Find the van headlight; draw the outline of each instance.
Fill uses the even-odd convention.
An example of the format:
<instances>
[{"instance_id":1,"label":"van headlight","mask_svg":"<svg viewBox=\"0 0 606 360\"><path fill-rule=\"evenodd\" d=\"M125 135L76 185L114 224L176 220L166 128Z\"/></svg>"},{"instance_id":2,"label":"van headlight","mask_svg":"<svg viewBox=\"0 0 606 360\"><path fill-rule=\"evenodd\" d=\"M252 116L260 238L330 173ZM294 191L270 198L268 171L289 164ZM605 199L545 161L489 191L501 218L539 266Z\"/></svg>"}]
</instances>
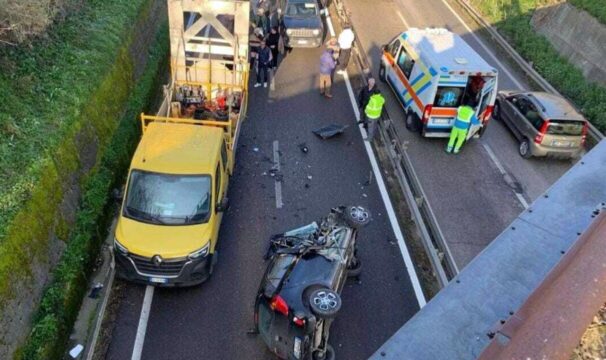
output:
<instances>
[{"instance_id":1,"label":"van headlight","mask_svg":"<svg viewBox=\"0 0 606 360\"><path fill-rule=\"evenodd\" d=\"M124 255L128 255L128 250L126 247L119 243L115 236L114 237L114 248L118 250L118 252L119 252Z\"/></svg>"},{"instance_id":2,"label":"van headlight","mask_svg":"<svg viewBox=\"0 0 606 360\"><path fill-rule=\"evenodd\" d=\"M312 33L314 34L312 35L316 35L316 36L320 34L320 30L318 29L314 29Z\"/></svg>"},{"instance_id":3,"label":"van headlight","mask_svg":"<svg viewBox=\"0 0 606 360\"><path fill-rule=\"evenodd\" d=\"M293 29L287 29L286 32L287 35L291 35L293 31L291 30Z\"/></svg>"},{"instance_id":4,"label":"van headlight","mask_svg":"<svg viewBox=\"0 0 606 360\"><path fill-rule=\"evenodd\" d=\"M205 246L200 249L193 252L188 255L188 258L191 259L196 259L207 256L209 251L210 244L210 240Z\"/></svg>"}]
</instances>

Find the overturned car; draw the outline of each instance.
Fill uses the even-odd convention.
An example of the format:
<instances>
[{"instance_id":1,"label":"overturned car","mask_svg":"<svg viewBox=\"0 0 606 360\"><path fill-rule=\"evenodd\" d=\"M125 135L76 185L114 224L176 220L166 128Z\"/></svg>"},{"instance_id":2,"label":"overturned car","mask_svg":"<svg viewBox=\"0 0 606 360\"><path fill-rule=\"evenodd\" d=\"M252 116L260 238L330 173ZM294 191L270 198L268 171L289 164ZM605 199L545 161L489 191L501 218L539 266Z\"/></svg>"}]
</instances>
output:
<instances>
[{"instance_id":1,"label":"overturned car","mask_svg":"<svg viewBox=\"0 0 606 360\"><path fill-rule=\"evenodd\" d=\"M336 358L334 350L328 343L329 331L332 322L341 307L340 293L348 277L358 277L361 271L361 263L357 256L356 242L359 229L370 222L370 213L360 206L342 206L333 209L327 216L306 226L273 236L265 258L269 261L267 269L263 277L255 302L255 327L254 332L260 334L269 349L282 359L302 359L325 360Z\"/></svg>"}]
</instances>

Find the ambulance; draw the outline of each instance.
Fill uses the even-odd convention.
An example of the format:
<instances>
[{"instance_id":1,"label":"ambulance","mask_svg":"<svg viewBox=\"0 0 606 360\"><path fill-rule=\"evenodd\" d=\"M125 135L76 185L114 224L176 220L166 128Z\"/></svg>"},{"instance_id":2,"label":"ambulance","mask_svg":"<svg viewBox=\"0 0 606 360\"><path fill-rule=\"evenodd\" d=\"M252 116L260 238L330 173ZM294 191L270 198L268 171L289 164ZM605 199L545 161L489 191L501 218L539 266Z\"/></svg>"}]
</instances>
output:
<instances>
[{"instance_id":1,"label":"ambulance","mask_svg":"<svg viewBox=\"0 0 606 360\"><path fill-rule=\"evenodd\" d=\"M447 30L439 28L423 29L411 28L395 37L389 44L384 44L379 76L381 80L388 83L406 111L405 125L410 131L419 131L423 137L448 137L456 117L457 109L460 105L471 105L474 109L480 124L471 126L466 138L479 137L484 133L491 114L496 97L498 73L496 69L490 65L458 35Z\"/></svg>"}]
</instances>

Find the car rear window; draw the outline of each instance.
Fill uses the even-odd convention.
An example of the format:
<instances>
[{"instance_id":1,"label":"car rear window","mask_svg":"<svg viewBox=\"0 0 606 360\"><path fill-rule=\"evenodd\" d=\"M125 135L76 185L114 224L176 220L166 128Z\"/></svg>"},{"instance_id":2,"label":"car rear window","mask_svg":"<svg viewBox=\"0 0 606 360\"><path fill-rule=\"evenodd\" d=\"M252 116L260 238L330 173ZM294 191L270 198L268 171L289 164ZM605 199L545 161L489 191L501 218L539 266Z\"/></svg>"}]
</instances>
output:
<instances>
[{"instance_id":1,"label":"car rear window","mask_svg":"<svg viewBox=\"0 0 606 360\"><path fill-rule=\"evenodd\" d=\"M583 129L585 122L583 121L558 120L557 120L550 120L550 122L546 132L547 134L556 135L578 136L582 135Z\"/></svg>"},{"instance_id":2,"label":"car rear window","mask_svg":"<svg viewBox=\"0 0 606 360\"><path fill-rule=\"evenodd\" d=\"M273 261L269 270L266 276L265 291L272 293L278 289L283 278L293 262L295 257L292 255L278 255Z\"/></svg>"}]
</instances>

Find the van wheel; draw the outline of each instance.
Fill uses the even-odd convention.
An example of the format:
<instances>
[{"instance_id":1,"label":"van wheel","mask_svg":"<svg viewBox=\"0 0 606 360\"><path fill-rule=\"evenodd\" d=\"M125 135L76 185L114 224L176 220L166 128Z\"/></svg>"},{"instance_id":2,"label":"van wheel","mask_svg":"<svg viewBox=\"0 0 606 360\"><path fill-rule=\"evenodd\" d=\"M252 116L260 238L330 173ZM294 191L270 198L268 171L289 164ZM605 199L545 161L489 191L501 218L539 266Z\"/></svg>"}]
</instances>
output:
<instances>
[{"instance_id":1,"label":"van wheel","mask_svg":"<svg viewBox=\"0 0 606 360\"><path fill-rule=\"evenodd\" d=\"M519 153L523 158L528 159L532 156L530 148L530 143L529 139L525 138L520 142L519 149Z\"/></svg>"},{"instance_id":2,"label":"van wheel","mask_svg":"<svg viewBox=\"0 0 606 360\"><path fill-rule=\"evenodd\" d=\"M334 349L330 344L326 344L325 349L323 350L317 350L313 352L312 356L313 360L335 360L336 358L335 350Z\"/></svg>"},{"instance_id":3,"label":"van wheel","mask_svg":"<svg viewBox=\"0 0 606 360\"><path fill-rule=\"evenodd\" d=\"M384 66L385 65L381 65L380 67L379 74L379 78L382 82L386 82L386 70Z\"/></svg>"},{"instance_id":4,"label":"van wheel","mask_svg":"<svg viewBox=\"0 0 606 360\"><path fill-rule=\"evenodd\" d=\"M405 125L408 130L412 132L417 132L418 130L418 123L414 114L411 110L407 114L405 121Z\"/></svg>"},{"instance_id":5,"label":"van wheel","mask_svg":"<svg viewBox=\"0 0 606 360\"><path fill-rule=\"evenodd\" d=\"M337 314L340 309L342 303L339 294L332 290L327 288L320 288L313 291L308 298L310 307L312 311L317 317L325 319L334 318Z\"/></svg>"}]
</instances>

